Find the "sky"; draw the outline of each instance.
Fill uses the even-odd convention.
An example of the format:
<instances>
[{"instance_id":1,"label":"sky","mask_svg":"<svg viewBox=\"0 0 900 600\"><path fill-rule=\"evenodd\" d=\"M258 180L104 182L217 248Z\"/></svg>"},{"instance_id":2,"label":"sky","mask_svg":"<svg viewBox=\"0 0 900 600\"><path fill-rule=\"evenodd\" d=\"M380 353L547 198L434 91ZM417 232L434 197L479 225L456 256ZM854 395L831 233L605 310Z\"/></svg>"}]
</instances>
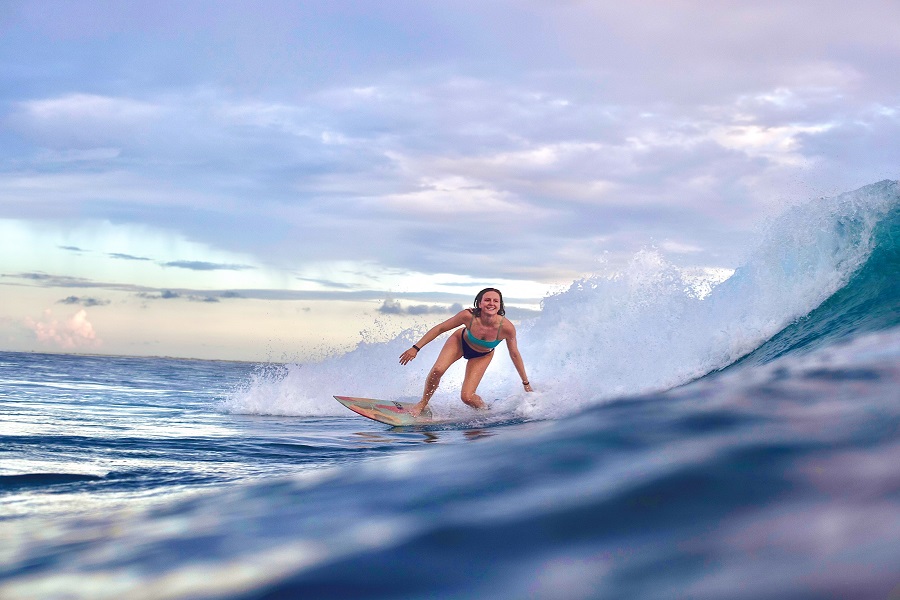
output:
<instances>
[{"instance_id":1,"label":"sky","mask_svg":"<svg viewBox=\"0 0 900 600\"><path fill-rule=\"evenodd\" d=\"M432 325L471 303L477 290L490 286L502 289L514 320L538 315L541 299L590 274L612 275L648 248L685 272L721 278L738 266L766 222L793 204L900 177L900 4L894 0L784 0L486 1L121 1L0 1L0 350L152 355L239 360L310 360Z\"/></svg>"}]
</instances>

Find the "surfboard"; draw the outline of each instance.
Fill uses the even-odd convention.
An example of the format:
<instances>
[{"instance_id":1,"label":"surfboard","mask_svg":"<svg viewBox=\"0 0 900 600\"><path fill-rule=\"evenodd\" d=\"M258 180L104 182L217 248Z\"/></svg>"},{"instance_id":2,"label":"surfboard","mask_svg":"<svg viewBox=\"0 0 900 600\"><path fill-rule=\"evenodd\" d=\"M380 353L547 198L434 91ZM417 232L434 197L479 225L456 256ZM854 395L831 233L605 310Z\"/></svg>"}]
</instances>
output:
<instances>
[{"instance_id":1,"label":"surfboard","mask_svg":"<svg viewBox=\"0 0 900 600\"><path fill-rule=\"evenodd\" d=\"M404 426L434 423L430 408L426 407L420 416L415 416L408 411L416 404L396 401L344 396L333 396L336 400L357 414L382 423L395 426Z\"/></svg>"}]
</instances>

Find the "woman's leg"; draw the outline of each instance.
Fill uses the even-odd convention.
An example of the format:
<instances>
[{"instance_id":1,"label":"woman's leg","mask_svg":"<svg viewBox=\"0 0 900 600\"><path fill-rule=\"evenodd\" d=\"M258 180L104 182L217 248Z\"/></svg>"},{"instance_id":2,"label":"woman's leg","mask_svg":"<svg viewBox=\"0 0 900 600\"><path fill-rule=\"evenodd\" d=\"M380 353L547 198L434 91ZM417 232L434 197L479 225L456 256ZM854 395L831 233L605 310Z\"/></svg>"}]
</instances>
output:
<instances>
[{"instance_id":1,"label":"woman's leg","mask_svg":"<svg viewBox=\"0 0 900 600\"><path fill-rule=\"evenodd\" d=\"M480 409L487 408L481 397L476 394L476 390L485 372L493 357L494 352L491 352L484 356L468 360L467 362L464 380L461 390L461 398L464 403L476 409Z\"/></svg>"},{"instance_id":2,"label":"woman's leg","mask_svg":"<svg viewBox=\"0 0 900 600\"><path fill-rule=\"evenodd\" d=\"M462 358L461 337L462 329L450 335L443 347L438 357L427 378L421 401L415 406L419 409L415 413L421 412L430 400L439 385L441 378L446 371L453 363Z\"/></svg>"}]
</instances>

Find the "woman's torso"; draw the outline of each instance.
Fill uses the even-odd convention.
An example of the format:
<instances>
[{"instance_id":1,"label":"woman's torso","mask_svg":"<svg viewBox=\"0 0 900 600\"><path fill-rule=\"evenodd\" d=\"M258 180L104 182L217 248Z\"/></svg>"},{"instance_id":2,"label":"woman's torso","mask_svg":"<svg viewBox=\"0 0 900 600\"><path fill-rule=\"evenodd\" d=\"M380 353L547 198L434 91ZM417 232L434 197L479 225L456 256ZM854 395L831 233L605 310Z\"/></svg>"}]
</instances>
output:
<instances>
[{"instance_id":1,"label":"woman's torso","mask_svg":"<svg viewBox=\"0 0 900 600\"><path fill-rule=\"evenodd\" d=\"M495 329L493 326L487 326L482 323L480 317L476 317L473 313L472 319L466 329L464 334L467 342L485 348L494 349L502 340L501 335L502 331L503 317L500 317ZM478 332L478 336L473 330L475 328Z\"/></svg>"}]
</instances>

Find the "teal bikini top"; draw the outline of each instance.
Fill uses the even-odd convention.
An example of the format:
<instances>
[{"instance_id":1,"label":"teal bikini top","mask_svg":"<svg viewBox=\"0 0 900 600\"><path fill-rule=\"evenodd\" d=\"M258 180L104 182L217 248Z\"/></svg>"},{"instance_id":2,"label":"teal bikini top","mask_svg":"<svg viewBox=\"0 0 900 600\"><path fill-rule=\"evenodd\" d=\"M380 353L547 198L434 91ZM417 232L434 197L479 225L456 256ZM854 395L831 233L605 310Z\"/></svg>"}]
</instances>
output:
<instances>
[{"instance_id":1,"label":"teal bikini top","mask_svg":"<svg viewBox=\"0 0 900 600\"><path fill-rule=\"evenodd\" d=\"M486 348L494 348L501 343L502 340L499 337L502 325L503 318L501 316L497 332L497 339L491 341L483 340L474 336L471 332L471 326L474 322L475 317L474 314L472 320L466 330L467 337L470 342Z\"/></svg>"}]
</instances>

